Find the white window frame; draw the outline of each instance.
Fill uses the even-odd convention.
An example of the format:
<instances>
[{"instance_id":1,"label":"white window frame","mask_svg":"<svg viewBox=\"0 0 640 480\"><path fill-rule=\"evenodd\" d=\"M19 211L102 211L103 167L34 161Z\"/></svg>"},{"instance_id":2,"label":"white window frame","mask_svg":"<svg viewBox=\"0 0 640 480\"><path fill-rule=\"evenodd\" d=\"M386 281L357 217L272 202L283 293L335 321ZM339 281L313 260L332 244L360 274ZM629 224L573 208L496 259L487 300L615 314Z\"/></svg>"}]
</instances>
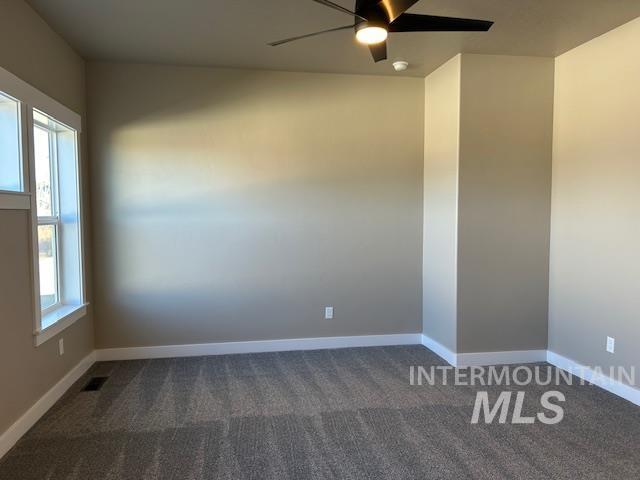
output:
<instances>
[{"instance_id":1,"label":"white window frame","mask_svg":"<svg viewBox=\"0 0 640 480\"><path fill-rule=\"evenodd\" d=\"M31 283L33 294L33 306L34 316L33 321L34 345L38 346L58 334L87 314L84 243L83 226L84 222L81 185L83 176L81 162L80 136L82 132L82 119L79 115L4 69L0 66L0 91L20 102L20 124L23 183L23 192L12 192L0 191L0 209L27 210L31 227ZM75 158L77 198L79 265L79 301L72 303L60 303L53 307L41 312L39 280L39 253L37 228L38 224L35 173L34 140L33 130L34 126L33 109L40 111L71 130L75 131ZM42 220L60 222L60 216ZM59 302L62 302L63 292L58 285ZM60 262L59 237L56 247L58 251L57 258ZM60 267L58 267L58 280L60 284ZM46 328L42 328L43 323L50 325Z\"/></svg>"}]
</instances>

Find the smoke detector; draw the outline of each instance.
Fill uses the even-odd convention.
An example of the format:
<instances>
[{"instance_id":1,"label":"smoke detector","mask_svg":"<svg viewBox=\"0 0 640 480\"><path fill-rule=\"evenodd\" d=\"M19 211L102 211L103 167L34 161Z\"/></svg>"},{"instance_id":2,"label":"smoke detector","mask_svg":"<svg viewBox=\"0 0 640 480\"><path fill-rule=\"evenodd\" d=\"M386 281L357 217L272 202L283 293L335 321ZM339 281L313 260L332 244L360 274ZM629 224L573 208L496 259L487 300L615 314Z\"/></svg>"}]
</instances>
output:
<instances>
[{"instance_id":1,"label":"smoke detector","mask_svg":"<svg viewBox=\"0 0 640 480\"><path fill-rule=\"evenodd\" d=\"M407 61L399 60L394 62L393 63L393 68L394 68L396 72L401 72L407 70L407 69L409 65Z\"/></svg>"}]
</instances>

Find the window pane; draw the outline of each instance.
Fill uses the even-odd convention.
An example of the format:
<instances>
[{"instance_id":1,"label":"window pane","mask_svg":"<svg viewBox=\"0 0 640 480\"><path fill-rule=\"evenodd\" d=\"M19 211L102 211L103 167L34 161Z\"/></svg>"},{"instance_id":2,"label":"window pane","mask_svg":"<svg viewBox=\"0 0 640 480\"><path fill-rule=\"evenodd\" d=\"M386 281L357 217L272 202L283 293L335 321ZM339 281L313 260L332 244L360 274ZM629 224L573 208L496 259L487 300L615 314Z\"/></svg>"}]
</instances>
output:
<instances>
[{"instance_id":1,"label":"window pane","mask_svg":"<svg viewBox=\"0 0 640 480\"><path fill-rule=\"evenodd\" d=\"M52 189L52 172L50 154L50 148L51 134L46 130L36 126L34 129L34 146L37 208L37 216L54 216L54 211Z\"/></svg>"},{"instance_id":2,"label":"window pane","mask_svg":"<svg viewBox=\"0 0 640 480\"><path fill-rule=\"evenodd\" d=\"M43 310L57 303L59 298L58 290L57 253L57 233L55 225L39 225L38 230L39 262L40 292L41 306Z\"/></svg>"},{"instance_id":3,"label":"window pane","mask_svg":"<svg viewBox=\"0 0 640 480\"><path fill-rule=\"evenodd\" d=\"M0 92L0 190L15 191L22 191L22 167L20 134L20 109L19 102L5 95Z\"/></svg>"}]
</instances>

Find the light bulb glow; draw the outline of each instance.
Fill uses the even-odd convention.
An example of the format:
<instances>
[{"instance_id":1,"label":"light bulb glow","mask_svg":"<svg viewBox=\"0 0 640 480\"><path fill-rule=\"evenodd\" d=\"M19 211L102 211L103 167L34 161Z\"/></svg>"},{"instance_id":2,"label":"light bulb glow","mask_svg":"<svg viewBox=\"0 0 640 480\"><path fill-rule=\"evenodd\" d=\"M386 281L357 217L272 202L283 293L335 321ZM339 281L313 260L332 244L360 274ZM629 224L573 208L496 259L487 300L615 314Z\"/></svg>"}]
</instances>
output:
<instances>
[{"instance_id":1,"label":"light bulb glow","mask_svg":"<svg viewBox=\"0 0 640 480\"><path fill-rule=\"evenodd\" d=\"M381 27L375 27L371 26L360 29L356 33L356 37L359 42L365 44L369 45L376 44L380 43L386 40L388 35L388 31Z\"/></svg>"}]
</instances>

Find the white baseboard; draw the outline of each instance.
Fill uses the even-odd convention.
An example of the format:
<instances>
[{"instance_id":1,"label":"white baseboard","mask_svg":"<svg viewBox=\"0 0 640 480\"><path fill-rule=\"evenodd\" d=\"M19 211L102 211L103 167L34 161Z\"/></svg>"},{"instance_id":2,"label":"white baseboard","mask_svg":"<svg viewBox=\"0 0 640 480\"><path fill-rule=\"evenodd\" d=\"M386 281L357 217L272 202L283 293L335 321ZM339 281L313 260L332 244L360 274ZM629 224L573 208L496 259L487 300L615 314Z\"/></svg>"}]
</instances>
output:
<instances>
[{"instance_id":1,"label":"white baseboard","mask_svg":"<svg viewBox=\"0 0 640 480\"><path fill-rule=\"evenodd\" d=\"M522 364L542 362L546 362L547 350L523 350L521 351L502 351L492 352L462 353L457 355L457 367L462 368L466 367L500 365Z\"/></svg>"},{"instance_id":2,"label":"white baseboard","mask_svg":"<svg viewBox=\"0 0 640 480\"><path fill-rule=\"evenodd\" d=\"M620 397L640 406L640 389L634 387L613 379L579 363L548 350L535 350L492 352L468 353L456 354L436 341L423 334L422 344L445 360L451 365L458 368L481 366L519 364L546 362L570 373Z\"/></svg>"},{"instance_id":3,"label":"white baseboard","mask_svg":"<svg viewBox=\"0 0 640 480\"><path fill-rule=\"evenodd\" d=\"M402 345L418 345L422 343L421 333L401 334L331 337L233 342L160 346L101 349L96 351L98 361L109 361L143 359L183 357L246 353L254 353L341 348Z\"/></svg>"},{"instance_id":4,"label":"white baseboard","mask_svg":"<svg viewBox=\"0 0 640 480\"><path fill-rule=\"evenodd\" d=\"M31 427L53 406L75 382L82 377L95 362L96 358L95 352L92 352L83 359L68 373L48 391L24 414L6 431L0 437L0 459L4 456Z\"/></svg>"},{"instance_id":5,"label":"white baseboard","mask_svg":"<svg viewBox=\"0 0 640 480\"><path fill-rule=\"evenodd\" d=\"M445 360L452 366L459 368L478 366L500 365L533 363L546 361L547 355L547 350L500 351L496 352L460 353L454 352L428 336L422 335L422 344Z\"/></svg>"},{"instance_id":6,"label":"white baseboard","mask_svg":"<svg viewBox=\"0 0 640 480\"><path fill-rule=\"evenodd\" d=\"M424 346L439 356L453 366L457 366L457 355L449 349L433 339L425 335L422 335L422 345Z\"/></svg>"},{"instance_id":7,"label":"white baseboard","mask_svg":"<svg viewBox=\"0 0 640 480\"><path fill-rule=\"evenodd\" d=\"M595 370L549 350L547 353L547 362L578 377L588 382L640 406L640 389L636 388L604 375L600 372L596 372Z\"/></svg>"}]
</instances>

